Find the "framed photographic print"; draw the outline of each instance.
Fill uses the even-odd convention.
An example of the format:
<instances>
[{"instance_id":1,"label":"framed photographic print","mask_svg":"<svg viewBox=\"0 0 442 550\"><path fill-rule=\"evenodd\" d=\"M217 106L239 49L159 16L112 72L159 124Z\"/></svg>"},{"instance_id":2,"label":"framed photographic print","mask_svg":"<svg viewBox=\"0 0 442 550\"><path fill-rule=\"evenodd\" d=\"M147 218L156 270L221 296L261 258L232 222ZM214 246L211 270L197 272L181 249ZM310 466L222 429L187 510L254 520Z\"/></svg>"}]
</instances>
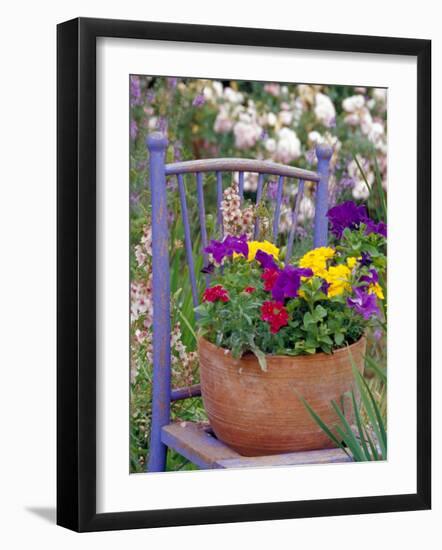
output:
<instances>
[{"instance_id":1,"label":"framed photographic print","mask_svg":"<svg viewBox=\"0 0 442 550\"><path fill-rule=\"evenodd\" d=\"M430 41L423 40L81 18L58 25L58 524L77 531L90 531L427 509L431 506L430 198Z\"/></svg>"}]
</instances>

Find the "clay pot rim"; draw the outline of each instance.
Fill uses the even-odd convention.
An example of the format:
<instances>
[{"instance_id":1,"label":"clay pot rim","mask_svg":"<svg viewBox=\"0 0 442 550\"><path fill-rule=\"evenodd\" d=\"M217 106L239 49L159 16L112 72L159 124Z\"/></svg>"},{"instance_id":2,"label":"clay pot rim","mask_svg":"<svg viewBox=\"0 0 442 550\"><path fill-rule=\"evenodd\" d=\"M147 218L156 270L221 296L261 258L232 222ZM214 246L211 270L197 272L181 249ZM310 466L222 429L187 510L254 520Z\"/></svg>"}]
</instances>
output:
<instances>
[{"instance_id":1,"label":"clay pot rim","mask_svg":"<svg viewBox=\"0 0 442 550\"><path fill-rule=\"evenodd\" d=\"M317 362L320 361L329 361L331 357L334 357L350 350L362 343L367 339L364 333L357 341L350 345L345 347L339 348L330 354L323 352L322 351L314 354L303 354L295 356L293 355L279 355L265 354L266 361L272 362L276 360L279 361L286 361L288 360L293 361L297 360ZM201 341L206 346L213 349L216 353L231 357L236 361L258 362L256 356L252 353L246 355L237 360L233 358L229 349L217 346L202 336L198 334L197 339L198 349Z\"/></svg>"}]
</instances>

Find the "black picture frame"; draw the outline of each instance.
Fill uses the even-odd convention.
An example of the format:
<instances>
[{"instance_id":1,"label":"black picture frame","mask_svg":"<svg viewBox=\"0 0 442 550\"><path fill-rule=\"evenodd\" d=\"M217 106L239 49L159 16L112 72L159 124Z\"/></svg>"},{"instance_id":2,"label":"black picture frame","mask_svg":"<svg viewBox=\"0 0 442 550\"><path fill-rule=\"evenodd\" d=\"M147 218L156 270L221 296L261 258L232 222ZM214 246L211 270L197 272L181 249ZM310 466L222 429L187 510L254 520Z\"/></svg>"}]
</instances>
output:
<instances>
[{"instance_id":1,"label":"black picture frame","mask_svg":"<svg viewBox=\"0 0 442 550\"><path fill-rule=\"evenodd\" d=\"M81 18L58 24L57 33L58 58L57 63L57 162L58 195L57 288L57 439L57 524L78 532L233 522L419 510L429 509L431 505L431 278L431 40L333 34L245 28ZM96 513L96 239L96 41L97 37L107 37L291 48L345 52L391 54L417 57L417 217L418 223L417 246L417 493L366 497L234 505L108 513Z\"/></svg>"}]
</instances>

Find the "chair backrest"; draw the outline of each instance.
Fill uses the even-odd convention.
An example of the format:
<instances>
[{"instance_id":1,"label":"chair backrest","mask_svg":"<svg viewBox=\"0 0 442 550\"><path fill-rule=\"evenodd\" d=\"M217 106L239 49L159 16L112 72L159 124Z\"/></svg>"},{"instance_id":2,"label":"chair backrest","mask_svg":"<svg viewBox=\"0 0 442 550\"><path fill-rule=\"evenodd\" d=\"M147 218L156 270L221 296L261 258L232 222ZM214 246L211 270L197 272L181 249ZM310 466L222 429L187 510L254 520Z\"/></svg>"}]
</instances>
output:
<instances>
[{"instance_id":1,"label":"chair backrest","mask_svg":"<svg viewBox=\"0 0 442 550\"><path fill-rule=\"evenodd\" d=\"M170 337L170 282L168 250L169 246L167 206L166 177L177 176L184 230L185 248L194 305L199 304L188 209L183 174L195 174L202 250L206 247L208 242L204 196L203 178L205 173L216 173L217 219L218 228L222 235L222 220L221 203L223 195L222 173L238 172L238 184L241 201L244 193L244 173L258 173L258 178L256 198L257 203L261 200L265 175L278 177L273 222L273 235L275 242L278 234L285 178L298 180L298 191L292 213L286 253L286 262L291 258L298 214L306 180L317 183L313 237L314 247L325 246L327 242L328 225L327 221L329 164L332 153L331 147L322 144L316 148L318 163L316 172L266 161L237 158L224 158L197 160L166 164L165 157L168 141L163 134L156 132L149 135L146 141L150 159L150 179L152 210L152 269L153 329L153 379L151 441L148 471L163 471L165 461L165 447L161 440L161 427L169 423L171 398ZM258 231L259 219L255 226L255 238Z\"/></svg>"}]
</instances>

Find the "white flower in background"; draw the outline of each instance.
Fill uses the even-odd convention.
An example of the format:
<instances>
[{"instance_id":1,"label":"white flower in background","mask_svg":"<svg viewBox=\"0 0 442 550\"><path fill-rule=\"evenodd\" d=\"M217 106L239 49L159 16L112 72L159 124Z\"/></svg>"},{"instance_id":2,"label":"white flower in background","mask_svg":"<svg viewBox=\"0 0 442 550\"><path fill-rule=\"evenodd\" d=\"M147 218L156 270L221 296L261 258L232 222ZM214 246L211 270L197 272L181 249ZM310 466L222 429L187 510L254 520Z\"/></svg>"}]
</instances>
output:
<instances>
[{"instance_id":1,"label":"white flower in background","mask_svg":"<svg viewBox=\"0 0 442 550\"><path fill-rule=\"evenodd\" d=\"M215 93L217 97L221 97L223 94L223 86L221 82L216 80L211 82L214 89Z\"/></svg>"},{"instance_id":2,"label":"white flower in background","mask_svg":"<svg viewBox=\"0 0 442 550\"><path fill-rule=\"evenodd\" d=\"M354 198L357 200L364 200L368 199L369 195L369 190L366 185L364 181L360 180L356 182L355 183L352 190L353 199Z\"/></svg>"},{"instance_id":3,"label":"white flower in background","mask_svg":"<svg viewBox=\"0 0 442 550\"><path fill-rule=\"evenodd\" d=\"M374 174L369 165L368 161L364 160L360 161L362 168L367 179L367 184L365 181L354 159L348 165L347 169L349 177L354 181L354 185L352 191L353 197L357 200L366 200L369 196L371 188L374 182Z\"/></svg>"},{"instance_id":4,"label":"white flower in background","mask_svg":"<svg viewBox=\"0 0 442 550\"><path fill-rule=\"evenodd\" d=\"M373 119L370 109L376 106L373 100L366 101L364 97L360 94L346 98L342 103L343 109L348 113L344 120L348 124L354 126L360 126L361 132L375 145L376 149L386 154L387 145L384 125L381 121ZM385 90L377 89L384 92Z\"/></svg>"},{"instance_id":5,"label":"white flower in background","mask_svg":"<svg viewBox=\"0 0 442 550\"><path fill-rule=\"evenodd\" d=\"M308 141L313 145L319 144L323 143L324 140L320 133L317 131L310 131L308 135Z\"/></svg>"},{"instance_id":6,"label":"white flower in background","mask_svg":"<svg viewBox=\"0 0 442 550\"><path fill-rule=\"evenodd\" d=\"M223 87L221 82L217 81L210 81L204 86L203 90L203 94L206 100L208 101L215 100L223 95Z\"/></svg>"},{"instance_id":7,"label":"white flower in background","mask_svg":"<svg viewBox=\"0 0 442 550\"><path fill-rule=\"evenodd\" d=\"M221 106L214 123L214 131L218 133L227 133L231 131L233 127L233 121L230 117L227 109L225 106Z\"/></svg>"},{"instance_id":8,"label":"white flower in background","mask_svg":"<svg viewBox=\"0 0 442 550\"><path fill-rule=\"evenodd\" d=\"M359 94L356 95L352 96L350 96L343 100L342 105L343 109L347 112L349 113L353 113L363 108L365 104L365 99L363 95Z\"/></svg>"},{"instance_id":9,"label":"white flower in background","mask_svg":"<svg viewBox=\"0 0 442 550\"><path fill-rule=\"evenodd\" d=\"M252 120L247 121L247 119L243 116L241 116L241 120L235 124L233 130L235 138L235 145L240 149L245 149L253 147L256 143L262 133L262 128L258 125L256 121Z\"/></svg>"},{"instance_id":10,"label":"white flower in background","mask_svg":"<svg viewBox=\"0 0 442 550\"><path fill-rule=\"evenodd\" d=\"M236 103L238 104L243 103L244 99L244 97L242 93L236 91L229 87L224 88L224 97L228 102L232 103Z\"/></svg>"},{"instance_id":11,"label":"white flower in background","mask_svg":"<svg viewBox=\"0 0 442 550\"><path fill-rule=\"evenodd\" d=\"M383 88L374 88L373 91L373 96L376 101L377 102L381 104L386 104L387 100L387 89Z\"/></svg>"},{"instance_id":12,"label":"white flower in background","mask_svg":"<svg viewBox=\"0 0 442 550\"><path fill-rule=\"evenodd\" d=\"M244 187L244 191L253 192L255 192L257 188L258 177L258 173L251 173L248 172L244 173L244 181L243 179ZM239 174L235 172L234 178L234 182L239 184Z\"/></svg>"},{"instance_id":13,"label":"white flower in background","mask_svg":"<svg viewBox=\"0 0 442 550\"><path fill-rule=\"evenodd\" d=\"M372 115L371 114L367 108L364 108L360 113L360 123L361 131L367 136L370 132L372 127L373 121Z\"/></svg>"},{"instance_id":14,"label":"white flower in background","mask_svg":"<svg viewBox=\"0 0 442 550\"><path fill-rule=\"evenodd\" d=\"M315 99L315 106L314 110L316 118L327 127L331 126L336 117L336 113L334 105L330 98L326 95L321 93L317 93Z\"/></svg>"},{"instance_id":15,"label":"white flower in background","mask_svg":"<svg viewBox=\"0 0 442 550\"><path fill-rule=\"evenodd\" d=\"M368 135L369 139L375 144L375 146L381 145L383 140L384 134L384 125L380 122L374 122L371 126L370 131Z\"/></svg>"},{"instance_id":16,"label":"white flower in background","mask_svg":"<svg viewBox=\"0 0 442 550\"><path fill-rule=\"evenodd\" d=\"M277 144L275 156L276 160L284 163L288 163L298 158L301 154L301 143L295 132L289 128L284 127L279 130L277 137Z\"/></svg>"},{"instance_id":17,"label":"white flower in background","mask_svg":"<svg viewBox=\"0 0 442 550\"><path fill-rule=\"evenodd\" d=\"M299 97L295 99L293 107L293 116L295 124L298 124L302 115L304 111L304 103L303 103L301 98Z\"/></svg>"},{"instance_id":18,"label":"white flower in background","mask_svg":"<svg viewBox=\"0 0 442 550\"><path fill-rule=\"evenodd\" d=\"M148 122L148 127L151 131L152 130L157 128L158 118L156 117L151 117Z\"/></svg>"},{"instance_id":19,"label":"white flower in background","mask_svg":"<svg viewBox=\"0 0 442 550\"><path fill-rule=\"evenodd\" d=\"M276 115L272 112L269 112L266 117L266 124L269 126L275 126L277 119Z\"/></svg>"},{"instance_id":20,"label":"white flower in background","mask_svg":"<svg viewBox=\"0 0 442 550\"><path fill-rule=\"evenodd\" d=\"M321 86L312 86L304 84L300 84L297 88L300 98L303 104L307 106L312 106L315 102L315 93L320 90Z\"/></svg>"},{"instance_id":21,"label":"white flower in background","mask_svg":"<svg viewBox=\"0 0 442 550\"><path fill-rule=\"evenodd\" d=\"M280 124L284 126L289 126L292 122L293 118L293 114L289 111L287 110L283 110L279 112L278 117Z\"/></svg>"},{"instance_id":22,"label":"white flower in background","mask_svg":"<svg viewBox=\"0 0 442 550\"><path fill-rule=\"evenodd\" d=\"M352 113L345 116L345 123L351 126L355 126L359 125L360 119L358 114L356 113Z\"/></svg>"},{"instance_id":23,"label":"white flower in background","mask_svg":"<svg viewBox=\"0 0 442 550\"><path fill-rule=\"evenodd\" d=\"M274 153L276 150L276 140L273 138L268 138L265 142L265 146L266 150L270 153Z\"/></svg>"},{"instance_id":24,"label":"white flower in background","mask_svg":"<svg viewBox=\"0 0 442 550\"><path fill-rule=\"evenodd\" d=\"M312 219L315 211L314 204L311 198L307 196L303 196L300 202L299 209L298 220L301 222Z\"/></svg>"}]
</instances>

